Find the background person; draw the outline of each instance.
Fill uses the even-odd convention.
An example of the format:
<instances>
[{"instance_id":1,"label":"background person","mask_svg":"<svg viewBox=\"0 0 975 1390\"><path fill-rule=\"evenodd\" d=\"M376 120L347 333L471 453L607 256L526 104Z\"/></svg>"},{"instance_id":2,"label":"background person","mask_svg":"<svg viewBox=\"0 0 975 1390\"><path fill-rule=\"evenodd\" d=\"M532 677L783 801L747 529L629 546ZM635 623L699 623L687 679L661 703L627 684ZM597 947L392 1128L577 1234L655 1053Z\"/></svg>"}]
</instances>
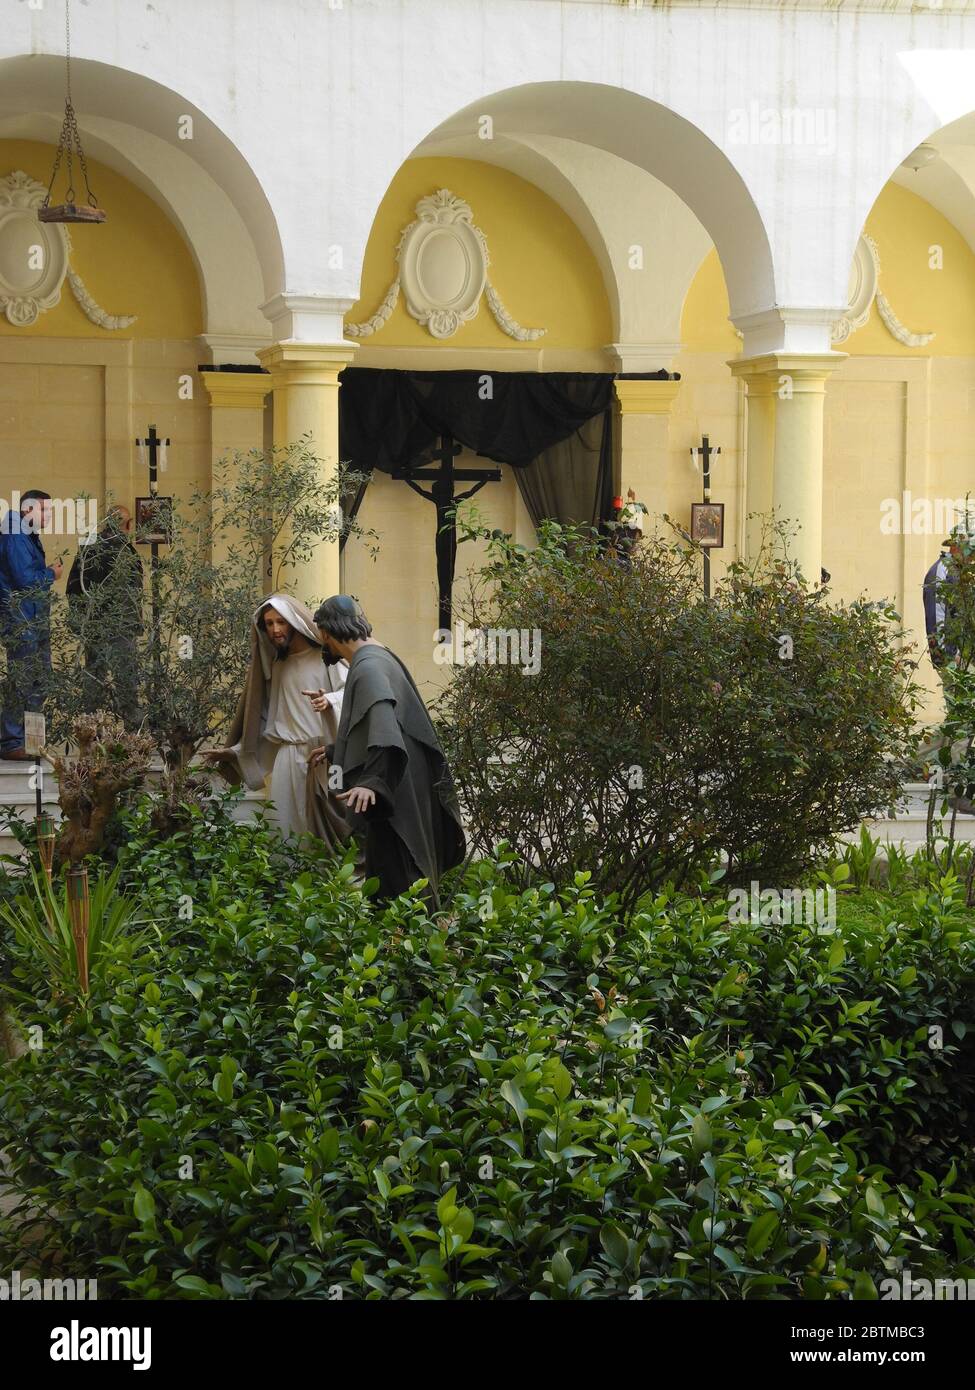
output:
<instances>
[{"instance_id":1,"label":"background person","mask_svg":"<svg viewBox=\"0 0 975 1390\"><path fill-rule=\"evenodd\" d=\"M956 654L956 646L945 638L944 628L951 611L950 599L944 588L954 582L951 560L959 558L960 549L956 538L953 534L943 542L942 552L926 573L923 582L923 601L926 633L929 653L934 667L942 677L943 668Z\"/></svg>"},{"instance_id":2,"label":"background person","mask_svg":"<svg viewBox=\"0 0 975 1390\"><path fill-rule=\"evenodd\" d=\"M63 572L60 559L48 566L40 533L52 523L51 495L32 488L21 495L19 512L7 511L0 534L0 637L6 650L8 667L0 726L0 759L25 761L23 711L42 711L51 661L50 628L50 588Z\"/></svg>"},{"instance_id":3,"label":"background person","mask_svg":"<svg viewBox=\"0 0 975 1390\"><path fill-rule=\"evenodd\" d=\"M131 540L132 518L128 508L117 503L110 508L99 531L80 547L70 569L66 589L71 627L82 644L90 709L109 709L120 716L128 729L139 725L139 662L138 639L142 632L143 566Z\"/></svg>"}]
</instances>

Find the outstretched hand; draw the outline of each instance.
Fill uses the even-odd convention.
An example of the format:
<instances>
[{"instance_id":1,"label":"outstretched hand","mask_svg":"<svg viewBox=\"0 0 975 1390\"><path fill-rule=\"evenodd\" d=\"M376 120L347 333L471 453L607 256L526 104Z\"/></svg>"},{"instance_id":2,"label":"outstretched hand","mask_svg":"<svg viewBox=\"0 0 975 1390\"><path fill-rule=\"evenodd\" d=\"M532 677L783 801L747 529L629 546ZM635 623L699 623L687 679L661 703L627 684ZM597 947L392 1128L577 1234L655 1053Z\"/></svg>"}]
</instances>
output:
<instances>
[{"instance_id":1,"label":"outstretched hand","mask_svg":"<svg viewBox=\"0 0 975 1390\"><path fill-rule=\"evenodd\" d=\"M345 803L348 809L357 814L363 814L376 803L376 793L371 789L363 787L355 787L346 792L336 794L336 799Z\"/></svg>"},{"instance_id":2,"label":"outstretched hand","mask_svg":"<svg viewBox=\"0 0 975 1390\"><path fill-rule=\"evenodd\" d=\"M324 713L328 710L332 702L330 697L332 693L320 688L317 690L304 690L300 692L309 698L313 709L317 712Z\"/></svg>"}]
</instances>

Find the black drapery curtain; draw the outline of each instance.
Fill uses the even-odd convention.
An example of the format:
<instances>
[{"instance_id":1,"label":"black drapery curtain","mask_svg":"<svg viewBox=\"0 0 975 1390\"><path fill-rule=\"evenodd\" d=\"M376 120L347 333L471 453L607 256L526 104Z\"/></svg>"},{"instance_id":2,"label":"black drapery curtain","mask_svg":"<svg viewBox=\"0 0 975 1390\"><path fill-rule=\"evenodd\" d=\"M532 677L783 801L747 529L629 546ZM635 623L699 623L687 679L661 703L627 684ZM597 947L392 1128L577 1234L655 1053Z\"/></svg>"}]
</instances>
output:
<instances>
[{"instance_id":1,"label":"black drapery curtain","mask_svg":"<svg viewBox=\"0 0 975 1390\"><path fill-rule=\"evenodd\" d=\"M561 522L595 523L608 516L612 497L612 436L613 374L458 371L414 371L348 367L339 376L340 458L358 472L391 471L411 465L445 433L473 452L492 461L516 467L519 487L535 526L546 516ZM350 510L354 516L365 492L363 485ZM665 379L670 375L663 370L647 377Z\"/></svg>"}]
</instances>

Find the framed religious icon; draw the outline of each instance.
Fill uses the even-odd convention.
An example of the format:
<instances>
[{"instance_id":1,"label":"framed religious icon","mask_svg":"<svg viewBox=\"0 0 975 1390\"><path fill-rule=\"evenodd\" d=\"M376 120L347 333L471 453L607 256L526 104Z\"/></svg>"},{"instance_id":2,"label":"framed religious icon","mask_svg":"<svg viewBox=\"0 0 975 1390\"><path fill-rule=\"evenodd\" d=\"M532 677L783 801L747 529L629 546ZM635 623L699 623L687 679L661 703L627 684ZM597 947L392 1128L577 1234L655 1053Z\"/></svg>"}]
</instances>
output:
<instances>
[{"instance_id":1,"label":"framed religious icon","mask_svg":"<svg viewBox=\"0 0 975 1390\"><path fill-rule=\"evenodd\" d=\"M691 504L691 538L704 548L722 548L724 544L724 517L725 503L700 502Z\"/></svg>"},{"instance_id":2,"label":"framed religious icon","mask_svg":"<svg viewBox=\"0 0 975 1390\"><path fill-rule=\"evenodd\" d=\"M24 737L24 749L27 754L35 758L40 758L46 743L46 720L44 714L25 710L23 717Z\"/></svg>"},{"instance_id":3,"label":"framed religious icon","mask_svg":"<svg viewBox=\"0 0 975 1390\"><path fill-rule=\"evenodd\" d=\"M173 509L173 497L156 495L135 498L135 539L138 544L172 544Z\"/></svg>"}]
</instances>

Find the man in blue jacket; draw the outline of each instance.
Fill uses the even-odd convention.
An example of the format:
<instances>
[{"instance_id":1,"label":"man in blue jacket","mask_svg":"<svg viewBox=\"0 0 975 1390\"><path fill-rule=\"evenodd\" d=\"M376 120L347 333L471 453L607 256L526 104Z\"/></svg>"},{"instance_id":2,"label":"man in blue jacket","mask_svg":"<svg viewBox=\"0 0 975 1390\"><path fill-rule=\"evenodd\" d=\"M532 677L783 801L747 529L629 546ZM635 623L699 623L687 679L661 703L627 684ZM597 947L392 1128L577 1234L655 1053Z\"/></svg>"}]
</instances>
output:
<instances>
[{"instance_id":1,"label":"man in blue jacket","mask_svg":"<svg viewBox=\"0 0 975 1390\"><path fill-rule=\"evenodd\" d=\"M945 541L943 552L925 574L923 586L923 599L926 633L932 663L943 679L943 669L954 657L957 648L944 636L946 618L953 616L947 597L946 586L956 582L951 561L957 558L958 547L956 538L952 536Z\"/></svg>"},{"instance_id":2,"label":"man in blue jacket","mask_svg":"<svg viewBox=\"0 0 975 1390\"><path fill-rule=\"evenodd\" d=\"M40 535L42 528L50 524L52 511L50 495L32 488L21 496L19 512L8 511L0 531L0 639L6 649L8 668L0 730L0 759L25 760L30 757L24 749L23 710L38 711L42 710L46 683L45 674L51 663L49 589L62 573L61 561L48 566Z\"/></svg>"}]
</instances>

